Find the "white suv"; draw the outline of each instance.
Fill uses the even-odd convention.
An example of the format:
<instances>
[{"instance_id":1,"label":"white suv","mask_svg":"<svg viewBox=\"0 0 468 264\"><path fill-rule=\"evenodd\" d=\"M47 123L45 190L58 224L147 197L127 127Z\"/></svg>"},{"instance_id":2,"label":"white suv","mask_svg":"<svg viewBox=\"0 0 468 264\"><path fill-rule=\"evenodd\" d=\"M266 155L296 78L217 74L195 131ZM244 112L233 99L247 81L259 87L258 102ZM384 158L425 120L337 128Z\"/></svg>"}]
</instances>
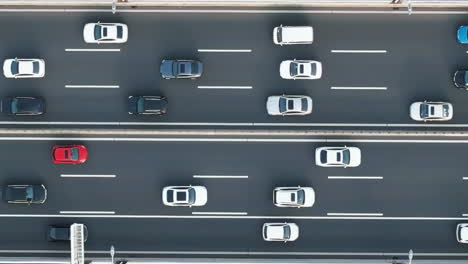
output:
<instances>
[{"instance_id":1,"label":"white suv","mask_svg":"<svg viewBox=\"0 0 468 264\"><path fill-rule=\"evenodd\" d=\"M273 202L275 206L280 207L295 207L299 208L304 207L312 207L315 201L315 193L312 187L303 187L297 186L299 187L278 187L273 190Z\"/></svg>"},{"instance_id":2,"label":"white suv","mask_svg":"<svg viewBox=\"0 0 468 264\"><path fill-rule=\"evenodd\" d=\"M163 188L163 195L162 193L163 204L169 206L186 206L190 207L195 206L204 206L207 202L207 191L206 187L202 186L168 186Z\"/></svg>"},{"instance_id":3,"label":"white suv","mask_svg":"<svg viewBox=\"0 0 468 264\"><path fill-rule=\"evenodd\" d=\"M312 44L313 40L313 28L310 26L286 26L280 25L279 27L275 27L273 31L273 42L278 45L284 45L305 44Z\"/></svg>"}]
</instances>

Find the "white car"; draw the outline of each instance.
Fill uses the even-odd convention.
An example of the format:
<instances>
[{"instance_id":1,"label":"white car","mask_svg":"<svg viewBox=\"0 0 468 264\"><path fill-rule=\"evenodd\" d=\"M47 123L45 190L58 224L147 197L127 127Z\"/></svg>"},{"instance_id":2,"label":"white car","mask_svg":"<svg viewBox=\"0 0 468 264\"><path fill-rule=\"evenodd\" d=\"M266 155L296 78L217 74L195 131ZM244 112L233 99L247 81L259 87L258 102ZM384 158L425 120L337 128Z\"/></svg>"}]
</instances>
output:
<instances>
[{"instance_id":1,"label":"white car","mask_svg":"<svg viewBox=\"0 0 468 264\"><path fill-rule=\"evenodd\" d=\"M451 103L443 102L429 102L425 101L423 102L415 102L411 104L410 109L410 116L413 120L418 121L447 121L453 118L453 107Z\"/></svg>"},{"instance_id":2,"label":"white car","mask_svg":"<svg viewBox=\"0 0 468 264\"><path fill-rule=\"evenodd\" d=\"M313 40L313 28L310 26L285 26L281 25L273 29L273 42L278 45L284 45L305 44L312 44Z\"/></svg>"},{"instance_id":3,"label":"white car","mask_svg":"<svg viewBox=\"0 0 468 264\"><path fill-rule=\"evenodd\" d=\"M45 64L44 60L40 59L21 59L15 58L13 59L7 59L4 61L3 68L4 76L7 78L40 78L44 77L45 73Z\"/></svg>"},{"instance_id":4,"label":"white car","mask_svg":"<svg viewBox=\"0 0 468 264\"><path fill-rule=\"evenodd\" d=\"M322 63L318 61L308 60L299 60L293 59L295 60L286 60L281 62L280 67L280 76L284 79L308 79L312 80L316 79L320 79L322 75Z\"/></svg>"},{"instance_id":5,"label":"white car","mask_svg":"<svg viewBox=\"0 0 468 264\"><path fill-rule=\"evenodd\" d=\"M280 96L269 96L267 100L266 106L268 114L273 116L280 115L306 115L311 114L312 110L312 101L311 97L303 95L282 95Z\"/></svg>"},{"instance_id":6,"label":"white car","mask_svg":"<svg viewBox=\"0 0 468 264\"><path fill-rule=\"evenodd\" d=\"M127 25L120 23L103 23L97 22L99 23L88 23L84 26L83 33L83 38L86 43L125 43L128 38L128 29Z\"/></svg>"},{"instance_id":7,"label":"white car","mask_svg":"<svg viewBox=\"0 0 468 264\"><path fill-rule=\"evenodd\" d=\"M468 223L460 223L462 224L458 224L456 230L456 237L458 242L461 243L468 243Z\"/></svg>"},{"instance_id":8,"label":"white car","mask_svg":"<svg viewBox=\"0 0 468 264\"><path fill-rule=\"evenodd\" d=\"M345 146L343 147L320 147L316 149L315 157L316 165L323 167L356 167L360 165L361 161L361 152L359 148L355 147L349 147Z\"/></svg>"},{"instance_id":9,"label":"white car","mask_svg":"<svg viewBox=\"0 0 468 264\"><path fill-rule=\"evenodd\" d=\"M190 207L195 206L204 206L207 202L207 191L206 187L202 186L168 186L163 188L163 195L162 193L163 204L169 206L186 206Z\"/></svg>"},{"instance_id":10,"label":"white car","mask_svg":"<svg viewBox=\"0 0 468 264\"><path fill-rule=\"evenodd\" d=\"M299 237L299 230L298 226L294 223L265 223L263 226L262 231L263 239L266 241L279 241L283 242L294 241Z\"/></svg>"},{"instance_id":11,"label":"white car","mask_svg":"<svg viewBox=\"0 0 468 264\"><path fill-rule=\"evenodd\" d=\"M315 201L315 193L312 187L303 187L297 186L299 187L278 187L273 190L273 202L275 206L280 207L295 207L299 208L304 207L312 207Z\"/></svg>"}]
</instances>

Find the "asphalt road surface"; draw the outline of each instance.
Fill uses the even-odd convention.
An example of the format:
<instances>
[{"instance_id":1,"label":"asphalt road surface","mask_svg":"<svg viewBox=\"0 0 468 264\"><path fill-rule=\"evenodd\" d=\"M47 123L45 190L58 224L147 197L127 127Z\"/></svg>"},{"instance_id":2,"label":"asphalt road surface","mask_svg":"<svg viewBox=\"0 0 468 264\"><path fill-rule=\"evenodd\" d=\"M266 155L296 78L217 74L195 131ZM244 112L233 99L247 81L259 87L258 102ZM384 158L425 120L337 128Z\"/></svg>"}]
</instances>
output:
<instances>
[{"instance_id":1,"label":"asphalt road surface","mask_svg":"<svg viewBox=\"0 0 468 264\"><path fill-rule=\"evenodd\" d=\"M160 122L181 123L194 122L339 123L391 123L416 124L409 117L409 105L415 101L428 100L452 102L454 106L454 118L448 124L466 124L468 119L468 92L456 89L451 82L455 70L465 67L468 47L456 42L456 28L467 21L464 14L457 15L349 14L267 14L121 13L114 15L107 13L59 13L0 13L0 33L2 37L0 55L2 59L17 57L38 57L46 60L46 74L44 79L19 80L0 78L0 96L16 96L20 95L43 96L47 102L47 113L39 117L1 117L1 121L100 122ZM308 94L314 101L314 113L305 117L271 117L267 115L265 105L267 96L282 94ZM86 22L125 22L129 28L129 41L125 44L84 44L82 30ZM128 95L166 95L169 101L169 111L165 117L136 117L127 115L126 102ZM198 80L163 80L159 73L159 65L162 59L198 59L204 63L204 75ZM283 59L319 59L323 64L323 77L319 80L282 80L279 75L279 64ZM279 46L272 43L272 28L281 25L310 25L314 27L314 41L313 45ZM198 49L246 49L252 52L230 52L216 53L198 52ZM68 52L64 49L121 49L116 52ZM65 88L66 85L113 85L119 88ZM252 89L199 89L198 86L244 86ZM385 90L336 90L331 87L362 87L385 88ZM343 50L386 51L382 53L335 53L331 50Z\"/></svg>"},{"instance_id":2,"label":"asphalt road surface","mask_svg":"<svg viewBox=\"0 0 468 264\"><path fill-rule=\"evenodd\" d=\"M318 252L331 252L339 255L343 252L407 252L409 248L421 253L448 253L463 254L467 248L455 240L455 227L468 212L467 201L466 158L467 144L441 143L371 143L357 142L350 144L362 150L362 165L356 168L323 168L315 165L314 152L316 147L344 145L339 143L334 144L293 142L286 143L172 142L104 142L83 140L89 150L89 161L82 165L56 165L51 162L51 148L57 141L0 141L0 149L2 184L45 184L48 190L48 199L44 205L29 205L0 204L0 233L8 239L0 241L0 253L5 254L11 250L67 250L69 243L47 243L45 233L48 225L64 225L78 222L88 225L89 238L85 248L91 252L106 250L112 243L121 251L176 252L206 252L222 255L225 251L242 253L273 252L277 254L305 256ZM205 185L208 190L208 203L202 207L183 208L163 206L161 196L164 185ZM316 193L316 202L312 208L278 208L272 204L272 190L277 186L312 186ZM264 222L296 222L300 228L300 236L297 241L286 244L262 241L261 227ZM368 179L333 179L329 176L372 177ZM237 178L195 178L194 176L245 176ZM86 178L93 175L113 175L109 178ZM71 174L80 178L62 177Z\"/></svg>"}]
</instances>

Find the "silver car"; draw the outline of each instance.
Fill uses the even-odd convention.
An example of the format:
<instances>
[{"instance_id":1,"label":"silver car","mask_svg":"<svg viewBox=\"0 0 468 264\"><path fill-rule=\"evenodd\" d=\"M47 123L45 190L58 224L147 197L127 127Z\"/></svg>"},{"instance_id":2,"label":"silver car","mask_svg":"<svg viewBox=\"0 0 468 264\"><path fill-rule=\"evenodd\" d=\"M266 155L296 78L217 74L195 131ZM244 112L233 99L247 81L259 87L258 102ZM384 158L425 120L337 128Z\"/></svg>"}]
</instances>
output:
<instances>
[{"instance_id":1,"label":"silver car","mask_svg":"<svg viewBox=\"0 0 468 264\"><path fill-rule=\"evenodd\" d=\"M311 114L312 110L313 103L311 97L303 95L282 95L280 96L269 96L267 100L266 106L268 114L273 116L282 115L282 116L289 115L306 115Z\"/></svg>"}]
</instances>

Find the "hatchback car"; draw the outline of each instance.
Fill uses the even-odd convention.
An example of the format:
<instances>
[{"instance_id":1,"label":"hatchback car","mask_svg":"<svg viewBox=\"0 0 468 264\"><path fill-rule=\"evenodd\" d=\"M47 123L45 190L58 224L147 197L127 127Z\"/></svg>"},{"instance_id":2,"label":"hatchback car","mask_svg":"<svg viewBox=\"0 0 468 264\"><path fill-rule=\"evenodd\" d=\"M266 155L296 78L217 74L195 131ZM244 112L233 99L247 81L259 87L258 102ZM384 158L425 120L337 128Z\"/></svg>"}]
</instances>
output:
<instances>
[{"instance_id":1,"label":"hatchback car","mask_svg":"<svg viewBox=\"0 0 468 264\"><path fill-rule=\"evenodd\" d=\"M190 206L188 207L197 206L204 206L207 202L207 191L206 187L202 186L169 186L163 188L163 195L162 193L163 204L169 206Z\"/></svg>"},{"instance_id":2,"label":"hatchback car","mask_svg":"<svg viewBox=\"0 0 468 264\"><path fill-rule=\"evenodd\" d=\"M84 26L83 33L83 38L86 43L125 43L128 38L128 29L127 25L120 23L102 23L99 22L95 23L88 23Z\"/></svg>"},{"instance_id":3,"label":"hatchback car","mask_svg":"<svg viewBox=\"0 0 468 264\"><path fill-rule=\"evenodd\" d=\"M462 89L468 90L468 70L458 70L454 73L453 82L455 86L456 87Z\"/></svg>"},{"instance_id":4,"label":"hatchback car","mask_svg":"<svg viewBox=\"0 0 468 264\"><path fill-rule=\"evenodd\" d=\"M356 167L360 165L361 161L361 150L356 147L349 147L345 146L343 147L320 147L316 149L315 155L315 159L316 165L323 167Z\"/></svg>"},{"instance_id":5,"label":"hatchback car","mask_svg":"<svg viewBox=\"0 0 468 264\"><path fill-rule=\"evenodd\" d=\"M67 226L49 226L47 232L47 240L51 242L66 241L70 241L70 225L65 225ZM84 242L86 242L88 237L88 232L87 228L84 224L83 227L83 231Z\"/></svg>"},{"instance_id":6,"label":"hatchback car","mask_svg":"<svg viewBox=\"0 0 468 264\"><path fill-rule=\"evenodd\" d=\"M0 102L0 108L1 112L10 115L27 115L31 116L42 115L45 111L45 102L43 98L39 97L3 97Z\"/></svg>"},{"instance_id":7,"label":"hatchback car","mask_svg":"<svg viewBox=\"0 0 468 264\"><path fill-rule=\"evenodd\" d=\"M166 114L167 110L167 105L168 103L166 97L162 96L128 96L128 113L134 115L161 115Z\"/></svg>"},{"instance_id":8,"label":"hatchback car","mask_svg":"<svg viewBox=\"0 0 468 264\"><path fill-rule=\"evenodd\" d=\"M167 79L194 79L202 76L203 70L203 65L200 61L192 60L162 60L160 67L160 71L162 78Z\"/></svg>"},{"instance_id":9,"label":"hatchback car","mask_svg":"<svg viewBox=\"0 0 468 264\"><path fill-rule=\"evenodd\" d=\"M273 42L278 45L284 45L305 44L312 44L313 40L313 28L310 26L285 26L281 25L273 29Z\"/></svg>"},{"instance_id":10,"label":"hatchback car","mask_svg":"<svg viewBox=\"0 0 468 264\"><path fill-rule=\"evenodd\" d=\"M315 193L312 187L303 187L297 186L299 187L278 187L273 190L273 202L275 206L280 207L298 207L296 208L305 207L312 207L315 201Z\"/></svg>"},{"instance_id":11,"label":"hatchback car","mask_svg":"<svg viewBox=\"0 0 468 264\"><path fill-rule=\"evenodd\" d=\"M464 26L460 26L457 31L457 39L459 43L464 44L468 44L468 26L466 25L462 25Z\"/></svg>"},{"instance_id":12,"label":"hatchback car","mask_svg":"<svg viewBox=\"0 0 468 264\"><path fill-rule=\"evenodd\" d=\"M461 243L468 243L468 223L461 223L457 225L456 230L456 237L458 242Z\"/></svg>"},{"instance_id":13,"label":"hatchback car","mask_svg":"<svg viewBox=\"0 0 468 264\"><path fill-rule=\"evenodd\" d=\"M311 97L303 95L282 95L280 96L269 96L267 100L266 106L268 114L273 116L280 115L306 115L311 114L312 110L312 101Z\"/></svg>"},{"instance_id":14,"label":"hatchback car","mask_svg":"<svg viewBox=\"0 0 468 264\"><path fill-rule=\"evenodd\" d=\"M299 230L298 226L294 223L265 223L263 226L262 231L263 239L266 241L278 241L282 242L295 241L299 236Z\"/></svg>"},{"instance_id":15,"label":"hatchback car","mask_svg":"<svg viewBox=\"0 0 468 264\"><path fill-rule=\"evenodd\" d=\"M46 201L47 195L47 191L44 185L8 185L3 188L2 197L3 200L9 203L17 203L32 204L30 203L38 204L42 204Z\"/></svg>"},{"instance_id":16,"label":"hatchback car","mask_svg":"<svg viewBox=\"0 0 468 264\"><path fill-rule=\"evenodd\" d=\"M312 80L315 79L320 79L322 75L322 66L321 62L317 61L309 60L299 60L293 59L295 60L286 60L281 62L280 67L280 76L284 79L308 79Z\"/></svg>"},{"instance_id":17,"label":"hatchback car","mask_svg":"<svg viewBox=\"0 0 468 264\"><path fill-rule=\"evenodd\" d=\"M413 120L418 121L447 121L452 119L453 115L453 107L451 103L445 102L429 102L426 101L422 102L415 102L411 104L410 109L410 116Z\"/></svg>"},{"instance_id":18,"label":"hatchback car","mask_svg":"<svg viewBox=\"0 0 468 264\"><path fill-rule=\"evenodd\" d=\"M56 164L81 164L86 162L88 155L88 153L87 148L83 145L56 145L53 147L52 154L53 162Z\"/></svg>"},{"instance_id":19,"label":"hatchback car","mask_svg":"<svg viewBox=\"0 0 468 264\"><path fill-rule=\"evenodd\" d=\"M40 78L44 77L45 73L45 64L44 60L40 59L21 59L15 58L13 59L7 59L4 61L3 68L4 76L7 78Z\"/></svg>"}]
</instances>

